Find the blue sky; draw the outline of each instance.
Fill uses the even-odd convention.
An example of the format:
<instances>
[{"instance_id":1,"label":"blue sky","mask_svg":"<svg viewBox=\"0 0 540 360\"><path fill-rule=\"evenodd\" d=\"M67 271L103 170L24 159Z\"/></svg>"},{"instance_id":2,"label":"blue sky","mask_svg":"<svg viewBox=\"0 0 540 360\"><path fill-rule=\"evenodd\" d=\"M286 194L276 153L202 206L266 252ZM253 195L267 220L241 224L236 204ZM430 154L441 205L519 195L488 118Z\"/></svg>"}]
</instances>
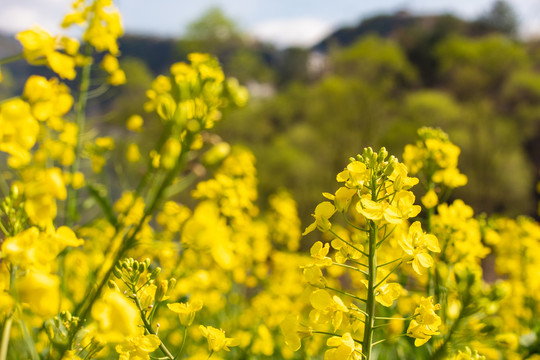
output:
<instances>
[{"instance_id":1,"label":"blue sky","mask_svg":"<svg viewBox=\"0 0 540 360\"><path fill-rule=\"evenodd\" d=\"M375 14L395 11L403 9L418 13L430 14L444 12L450 12L466 18L475 18L490 7L494 0L265 0L196 0L192 1L176 0L131 0L115 0L122 13L126 31L131 32L168 36L180 36L186 25L199 17L211 6L218 6L239 24L241 28L264 40L271 41L281 46L292 45L311 45L334 29L340 26L357 24L361 19ZM72 0L2 0L0 15L0 31L14 33L38 23L52 32L57 32L59 20L68 9ZM522 31L525 35L540 34L540 0L507 0L517 12L522 24Z\"/></svg>"}]
</instances>

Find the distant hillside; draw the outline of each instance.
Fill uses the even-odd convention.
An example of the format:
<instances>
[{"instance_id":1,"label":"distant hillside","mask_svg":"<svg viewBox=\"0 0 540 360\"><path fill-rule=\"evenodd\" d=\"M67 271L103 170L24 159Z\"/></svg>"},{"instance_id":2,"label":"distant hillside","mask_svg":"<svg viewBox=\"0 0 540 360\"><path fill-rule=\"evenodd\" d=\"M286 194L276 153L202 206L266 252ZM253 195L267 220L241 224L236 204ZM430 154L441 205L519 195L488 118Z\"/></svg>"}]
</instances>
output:
<instances>
[{"instance_id":1,"label":"distant hillside","mask_svg":"<svg viewBox=\"0 0 540 360\"><path fill-rule=\"evenodd\" d=\"M344 47L350 46L361 37L370 34L376 34L382 37L391 38L402 41L403 33L413 33L425 35L430 34L434 36L446 35L450 33L459 33L471 36L480 36L498 30L478 21L467 21L459 18L451 14L417 16L405 11L399 11L394 14L388 15L379 15L362 20L357 26L340 28L328 36L312 47L312 50L322 52L328 52L333 46Z\"/></svg>"},{"instance_id":2,"label":"distant hillside","mask_svg":"<svg viewBox=\"0 0 540 360\"><path fill-rule=\"evenodd\" d=\"M6 34L0 33L0 58L4 58L18 53L22 50L21 49L20 45L17 40L14 39L13 35Z\"/></svg>"}]
</instances>

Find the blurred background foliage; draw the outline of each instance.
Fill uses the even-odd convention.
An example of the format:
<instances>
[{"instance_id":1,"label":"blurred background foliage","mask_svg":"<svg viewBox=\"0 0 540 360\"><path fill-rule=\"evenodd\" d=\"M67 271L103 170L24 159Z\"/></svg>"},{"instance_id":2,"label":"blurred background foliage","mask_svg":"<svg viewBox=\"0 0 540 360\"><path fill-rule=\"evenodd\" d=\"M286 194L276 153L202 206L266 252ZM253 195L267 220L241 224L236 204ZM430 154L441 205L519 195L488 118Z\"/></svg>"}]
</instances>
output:
<instances>
[{"instance_id":1,"label":"blurred background foliage","mask_svg":"<svg viewBox=\"0 0 540 360\"><path fill-rule=\"evenodd\" d=\"M497 1L476 20L464 20L450 14L423 16L403 12L366 18L356 26L338 29L313 47L280 49L254 39L218 8L213 8L189 26L185 36L179 40L128 35L121 40L121 64L128 78L126 85L95 94L101 107L89 117L107 121L108 131L121 141L125 121L131 114L140 113L153 76L167 71L168 64L183 59L191 52L208 52L218 56L227 75L236 77L250 89L251 98L247 107L227 114L227 120L219 123L217 131L226 141L248 146L258 158L259 186L262 200L282 186L288 188L299 203L299 212L305 221L320 198L321 189L331 190L335 183L332 176L346 165L343 159L356 154L365 146L386 146L391 153L400 154L404 145L414 141L417 128L427 125L441 127L462 150L460 169L469 177L469 185L454 193L480 212L535 215L538 198L535 191L540 167L540 42L517 38L518 21L512 8L503 1ZM32 70L19 62L2 69L5 79L0 88L1 96L19 91ZM6 36L0 38L3 50L16 47ZM145 122L160 127L160 121L144 114Z\"/></svg>"}]
</instances>

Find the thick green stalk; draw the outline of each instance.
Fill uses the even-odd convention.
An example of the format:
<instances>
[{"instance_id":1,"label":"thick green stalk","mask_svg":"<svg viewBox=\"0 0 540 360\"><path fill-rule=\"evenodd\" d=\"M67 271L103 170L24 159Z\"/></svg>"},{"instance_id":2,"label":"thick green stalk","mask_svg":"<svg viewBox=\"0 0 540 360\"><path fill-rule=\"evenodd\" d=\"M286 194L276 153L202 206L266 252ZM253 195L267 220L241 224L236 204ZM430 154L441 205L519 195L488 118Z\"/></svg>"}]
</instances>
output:
<instances>
[{"instance_id":1,"label":"thick green stalk","mask_svg":"<svg viewBox=\"0 0 540 360\"><path fill-rule=\"evenodd\" d=\"M377 272L377 258L376 254L377 248L377 226L371 219L369 222L369 247L368 260L369 270L367 296L366 309L367 314L364 326L364 337L362 347L362 351L366 360L370 360L373 340L373 333L374 327L376 306L375 295L377 280L376 276Z\"/></svg>"},{"instance_id":2,"label":"thick green stalk","mask_svg":"<svg viewBox=\"0 0 540 360\"><path fill-rule=\"evenodd\" d=\"M7 352L9 344L11 328L13 317L11 313L6 320L4 324L3 332L0 347L0 360L6 360Z\"/></svg>"},{"instance_id":3,"label":"thick green stalk","mask_svg":"<svg viewBox=\"0 0 540 360\"><path fill-rule=\"evenodd\" d=\"M79 96L77 101L75 122L78 128L76 144L74 149L75 157L73 163L70 168L70 174L72 175L80 170L80 157L82 149L82 136L84 129L86 118L86 111L88 96L88 92L90 84L90 78L92 62L88 60L82 68L79 92ZM68 188L66 203L65 224L68 226L72 226L75 221L77 214L77 190L70 185ZM89 56L92 50L91 46L87 44L85 48L85 55Z\"/></svg>"}]
</instances>

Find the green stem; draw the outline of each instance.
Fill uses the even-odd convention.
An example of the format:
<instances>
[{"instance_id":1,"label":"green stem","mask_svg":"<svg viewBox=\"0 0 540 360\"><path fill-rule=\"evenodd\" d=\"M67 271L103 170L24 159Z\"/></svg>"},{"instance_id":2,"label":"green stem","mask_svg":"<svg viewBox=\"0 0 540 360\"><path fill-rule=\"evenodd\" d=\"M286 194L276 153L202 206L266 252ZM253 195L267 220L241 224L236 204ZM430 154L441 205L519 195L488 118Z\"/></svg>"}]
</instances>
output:
<instances>
[{"instance_id":1,"label":"green stem","mask_svg":"<svg viewBox=\"0 0 540 360\"><path fill-rule=\"evenodd\" d=\"M368 314L364 311L358 308L348 308L349 310L356 311L360 313L365 316L368 316Z\"/></svg>"},{"instance_id":2,"label":"green stem","mask_svg":"<svg viewBox=\"0 0 540 360\"><path fill-rule=\"evenodd\" d=\"M362 254L367 257L368 257L368 254L358 248L348 241L345 240L336 233L331 229L329 229L329 232L335 236L340 240L344 242L346 244Z\"/></svg>"},{"instance_id":3,"label":"green stem","mask_svg":"<svg viewBox=\"0 0 540 360\"><path fill-rule=\"evenodd\" d=\"M367 295L366 310L367 314L364 326L364 337L362 347L364 355L366 360L370 360L372 347L373 333L374 327L376 306L375 293L377 278L376 280L377 260L376 252L377 240L377 227L373 221L369 220L369 257L368 255L369 270Z\"/></svg>"},{"instance_id":4,"label":"green stem","mask_svg":"<svg viewBox=\"0 0 540 360\"><path fill-rule=\"evenodd\" d=\"M333 265L342 267L356 271L361 273L365 275L369 275L368 272L365 271L360 269L353 266L348 265L339 263L333 262Z\"/></svg>"},{"instance_id":5,"label":"green stem","mask_svg":"<svg viewBox=\"0 0 540 360\"><path fill-rule=\"evenodd\" d=\"M4 326L1 343L0 346L0 360L6 360L7 356L8 347L10 338L10 335L13 318L13 314L10 314L6 320L4 324Z\"/></svg>"},{"instance_id":6,"label":"green stem","mask_svg":"<svg viewBox=\"0 0 540 360\"><path fill-rule=\"evenodd\" d=\"M176 360L182 353L183 349L184 348L187 336L187 330L188 330L187 326L184 326L184 331L183 336L182 343L179 350L177 355L176 355L174 359Z\"/></svg>"},{"instance_id":7,"label":"green stem","mask_svg":"<svg viewBox=\"0 0 540 360\"><path fill-rule=\"evenodd\" d=\"M207 359L208 360L210 359L214 352L213 350L212 350L209 355Z\"/></svg>"},{"instance_id":8,"label":"green stem","mask_svg":"<svg viewBox=\"0 0 540 360\"><path fill-rule=\"evenodd\" d=\"M346 260L349 261L360 266L367 268L368 268L370 267L366 264L360 263L362 262L356 261L354 260L349 258L349 259Z\"/></svg>"},{"instance_id":9,"label":"green stem","mask_svg":"<svg viewBox=\"0 0 540 360\"><path fill-rule=\"evenodd\" d=\"M377 266L378 268L383 267L390 264L395 262L398 261L402 260L401 258L397 258L397 259L381 264Z\"/></svg>"},{"instance_id":10,"label":"green stem","mask_svg":"<svg viewBox=\"0 0 540 360\"><path fill-rule=\"evenodd\" d=\"M78 101L77 99L75 122L78 128L75 149L74 148L75 157L73 163L70 168L71 177L75 173L79 171L80 167L80 157L82 149L82 135L84 131L86 116L86 109L88 97L88 93L90 84L90 78L92 63L91 61L87 61L82 68ZM77 193L79 192L70 185L68 188L66 203L65 225L72 226L77 216ZM90 56L92 49L88 43L83 51L86 57Z\"/></svg>"},{"instance_id":11,"label":"green stem","mask_svg":"<svg viewBox=\"0 0 540 360\"><path fill-rule=\"evenodd\" d=\"M17 61L24 58L23 53L21 53L13 55L0 59L0 65L2 65L7 64L12 62Z\"/></svg>"},{"instance_id":12,"label":"green stem","mask_svg":"<svg viewBox=\"0 0 540 360\"><path fill-rule=\"evenodd\" d=\"M386 276L375 285L375 289L381 285L397 268L403 263L401 262L393 268Z\"/></svg>"},{"instance_id":13,"label":"green stem","mask_svg":"<svg viewBox=\"0 0 540 360\"><path fill-rule=\"evenodd\" d=\"M23 337L26 343L28 351L29 351L31 360L38 360L40 359L36 351L36 348L33 340L29 333L25 323L23 319L22 318L22 313L18 315L20 315L19 322L23 335Z\"/></svg>"},{"instance_id":14,"label":"green stem","mask_svg":"<svg viewBox=\"0 0 540 360\"><path fill-rule=\"evenodd\" d=\"M325 288L342 294L350 297L362 302L366 303L366 299L363 299L353 294L348 293L332 287L326 286Z\"/></svg>"},{"instance_id":15,"label":"green stem","mask_svg":"<svg viewBox=\"0 0 540 360\"><path fill-rule=\"evenodd\" d=\"M140 316L143 322L144 326L148 333L152 334L157 336L156 332L153 329L151 325L148 321L145 315L138 297L135 295L133 298L137 307L139 311ZM174 360L175 358L172 354L167 348L161 340L160 339L160 344L159 346L161 350L170 360Z\"/></svg>"},{"instance_id":16,"label":"green stem","mask_svg":"<svg viewBox=\"0 0 540 360\"><path fill-rule=\"evenodd\" d=\"M331 336L337 336L339 337L341 335L334 333L327 332L321 331L312 331L312 334L319 334ZM360 344L361 342L362 341L353 338L353 342L354 341Z\"/></svg>"},{"instance_id":17,"label":"green stem","mask_svg":"<svg viewBox=\"0 0 540 360\"><path fill-rule=\"evenodd\" d=\"M385 232L382 239L376 244L377 248L386 240L387 240L389 236L393 233L397 226L394 226L391 231L387 234L386 231L386 224L385 227Z\"/></svg>"}]
</instances>

